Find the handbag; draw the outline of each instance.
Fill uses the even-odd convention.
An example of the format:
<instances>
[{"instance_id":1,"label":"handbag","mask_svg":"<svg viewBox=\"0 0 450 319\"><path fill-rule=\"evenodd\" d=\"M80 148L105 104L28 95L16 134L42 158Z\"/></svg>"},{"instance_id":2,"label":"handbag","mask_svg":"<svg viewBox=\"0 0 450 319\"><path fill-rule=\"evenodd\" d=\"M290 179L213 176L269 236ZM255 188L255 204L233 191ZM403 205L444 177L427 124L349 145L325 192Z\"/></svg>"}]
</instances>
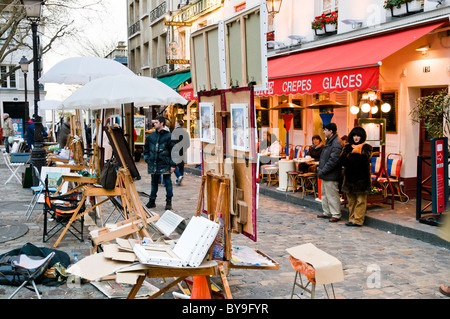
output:
<instances>
[{"instance_id":1,"label":"handbag","mask_svg":"<svg viewBox=\"0 0 450 319\"><path fill-rule=\"evenodd\" d=\"M101 172L99 180L99 184L102 185L103 188L107 190L111 190L115 189L117 176L116 165L114 158L110 158L105 164Z\"/></svg>"}]
</instances>

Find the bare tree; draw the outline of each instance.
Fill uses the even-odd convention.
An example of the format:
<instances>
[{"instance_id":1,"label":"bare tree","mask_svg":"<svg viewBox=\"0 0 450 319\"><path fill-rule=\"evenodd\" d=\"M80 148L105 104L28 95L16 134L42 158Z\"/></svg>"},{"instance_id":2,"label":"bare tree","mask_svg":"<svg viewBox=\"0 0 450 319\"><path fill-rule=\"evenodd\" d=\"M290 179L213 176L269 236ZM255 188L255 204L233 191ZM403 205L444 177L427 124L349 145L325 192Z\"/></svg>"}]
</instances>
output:
<instances>
[{"instance_id":1,"label":"bare tree","mask_svg":"<svg viewBox=\"0 0 450 319\"><path fill-rule=\"evenodd\" d=\"M43 15L39 24L41 43L41 55L44 55L48 52L59 42L63 39L68 40L79 41L79 31L74 27L72 16L75 9L81 12L89 10L94 10L94 7L103 6L103 0L46 0L44 8ZM20 0L4 0L0 2L0 40L0 63L11 59L11 54L21 48L28 47L32 50L31 43L31 24L26 18L25 10ZM20 65L11 66L8 73L2 75L0 79L0 84L4 82L8 76L20 68ZM30 63L34 60L29 59Z\"/></svg>"}]
</instances>

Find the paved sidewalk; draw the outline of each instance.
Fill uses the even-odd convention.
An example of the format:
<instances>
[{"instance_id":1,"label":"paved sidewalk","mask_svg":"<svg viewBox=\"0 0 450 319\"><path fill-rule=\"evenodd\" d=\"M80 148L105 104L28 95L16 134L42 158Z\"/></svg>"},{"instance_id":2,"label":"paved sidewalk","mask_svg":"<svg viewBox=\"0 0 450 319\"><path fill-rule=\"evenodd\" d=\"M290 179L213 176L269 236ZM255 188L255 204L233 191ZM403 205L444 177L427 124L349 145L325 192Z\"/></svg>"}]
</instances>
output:
<instances>
[{"instance_id":1,"label":"paved sidewalk","mask_svg":"<svg viewBox=\"0 0 450 319\"><path fill-rule=\"evenodd\" d=\"M338 299L402 299L406 298L449 299L438 291L438 287L443 284L450 285L450 254L447 248L424 241L397 235L392 232L368 227L354 228L344 226L345 220L334 224L316 217L318 208L302 206L287 200L281 200L263 194L259 196L259 209L257 213L257 241L255 242L240 234L232 234L232 243L259 249L277 261L280 265L279 270L231 270L228 279L234 299L266 298L289 299L295 274L289 262L286 248L306 243L311 243L342 261L345 281L334 285ZM5 185L0 181L0 220L5 221L15 221L28 226L28 232L18 238L1 243L0 254L19 247L28 242L40 247L52 247L56 239L42 244L42 221L36 224L36 219L41 210L38 206L29 221L25 221L25 212L31 197L31 191L14 182ZM200 177L193 174L186 174L181 186L174 185L173 211L189 220L195 212L200 184ZM44 298L65 299L108 299L98 289L87 283L79 285L64 285L57 287L40 286ZM90 254L91 245L86 235L83 242L78 241L68 233L57 248L71 255L73 249L81 258ZM148 194L150 190L150 178L146 171L145 163L141 161L137 165L143 179L135 182L137 189ZM161 215L164 211L165 189L161 186L155 211ZM14 288L2 285L0 289L0 298L7 298ZM23 288L15 298L34 298L34 294ZM9 172L4 163L0 162L0 176L7 176ZM177 286L159 298L166 299L173 299L172 291L179 291ZM113 209L109 203L104 205L103 213L107 217ZM316 298L325 298L323 287L317 287ZM148 281L157 286L161 286L161 279ZM141 196L142 202L146 204L146 196ZM213 282L219 282L218 278L213 278ZM116 217L114 212L110 222ZM385 211L377 215L389 213Z\"/></svg>"}]
</instances>

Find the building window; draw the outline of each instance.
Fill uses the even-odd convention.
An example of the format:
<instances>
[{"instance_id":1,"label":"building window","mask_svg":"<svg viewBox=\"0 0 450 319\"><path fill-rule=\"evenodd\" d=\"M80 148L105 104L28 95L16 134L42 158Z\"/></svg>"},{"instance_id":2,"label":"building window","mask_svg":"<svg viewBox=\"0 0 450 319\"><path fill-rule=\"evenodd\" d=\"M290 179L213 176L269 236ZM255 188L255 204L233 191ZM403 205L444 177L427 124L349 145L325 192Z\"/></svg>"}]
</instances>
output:
<instances>
[{"instance_id":1,"label":"building window","mask_svg":"<svg viewBox=\"0 0 450 319\"><path fill-rule=\"evenodd\" d=\"M2 84L1 87L4 88L16 88L16 75L14 71L13 73L8 76ZM3 65L1 66L0 67L0 77L3 77L3 75L8 73L10 70L10 66L7 66Z\"/></svg>"},{"instance_id":2,"label":"building window","mask_svg":"<svg viewBox=\"0 0 450 319\"><path fill-rule=\"evenodd\" d=\"M326 14L330 14L332 12L337 12L338 10L338 6L339 0L323 0L322 5L322 13Z\"/></svg>"}]
</instances>

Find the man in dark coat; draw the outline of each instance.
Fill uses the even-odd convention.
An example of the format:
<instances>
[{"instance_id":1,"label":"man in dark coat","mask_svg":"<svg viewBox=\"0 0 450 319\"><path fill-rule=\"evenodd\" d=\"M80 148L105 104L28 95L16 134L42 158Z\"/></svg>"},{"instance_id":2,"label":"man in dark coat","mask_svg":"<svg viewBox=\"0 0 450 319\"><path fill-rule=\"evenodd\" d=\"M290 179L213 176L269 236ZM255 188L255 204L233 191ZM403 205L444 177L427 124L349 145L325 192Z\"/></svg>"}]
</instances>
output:
<instances>
[{"instance_id":1,"label":"man in dark coat","mask_svg":"<svg viewBox=\"0 0 450 319\"><path fill-rule=\"evenodd\" d=\"M178 165L174 172L177 178L175 182L177 186L180 185L184 174L184 166L187 161L187 150L190 146L190 138L189 134L183 127L183 120L177 120L175 123L175 128L172 133L172 139L176 144L172 151L172 157L173 161Z\"/></svg>"},{"instance_id":2,"label":"man in dark coat","mask_svg":"<svg viewBox=\"0 0 450 319\"><path fill-rule=\"evenodd\" d=\"M61 126L58 133L58 140L59 146L61 149L66 147L68 136L69 136L71 132L70 125L70 118L68 117L64 123Z\"/></svg>"},{"instance_id":3,"label":"man in dark coat","mask_svg":"<svg viewBox=\"0 0 450 319\"><path fill-rule=\"evenodd\" d=\"M341 215L339 191L339 181L341 177L341 173L342 167L339 160L343 145L342 142L337 133L337 127L335 123L330 123L323 127L326 140L325 145L320 156L318 172L318 176L322 181L321 187L322 205L323 213L316 216L319 218L329 219L330 222L336 222L341 219Z\"/></svg>"},{"instance_id":4,"label":"man in dark coat","mask_svg":"<svg viewBox=\"0 0 450 319\"><path fill-rule=\"evenodd\" d=\"M148 173L151 174L151 190L150 199L146 206L150 208L156 207L156 200L158 189L158 185L162 174L163 178L166 190L166 204L165 209L171 211L172 207L173 188L171 178L171 173L175 171L176 165L172 159L171 154L174 143L171 137L171 133L165 125L165 118L162 116L157 116L154 122L155 131L151 133L146 137L144 149L144 159L148 166Z\"/></svg>"}]
</instances>

